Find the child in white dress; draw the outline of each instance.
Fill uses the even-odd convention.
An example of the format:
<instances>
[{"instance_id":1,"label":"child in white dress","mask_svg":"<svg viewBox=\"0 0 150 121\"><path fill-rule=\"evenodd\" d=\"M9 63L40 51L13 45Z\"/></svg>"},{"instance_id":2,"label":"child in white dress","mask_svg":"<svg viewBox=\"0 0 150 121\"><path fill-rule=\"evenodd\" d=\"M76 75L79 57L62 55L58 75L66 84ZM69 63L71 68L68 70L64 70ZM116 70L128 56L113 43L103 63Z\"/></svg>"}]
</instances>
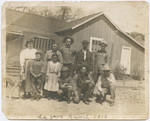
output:
<instances>
[{"instance_id":1,"label":"child in white dress","mask_svg":"<svg viewBox=\"0 0 150 121\"><path fill-rule=\"evenodd\" d=\"M57 93L59 89L59 86L58 79L60 75L61 67L61 65L58 61L58 56L57 54L53 54L52 57L52 61L48 62L47 67L47 71L46 76L47 74L47 79L46 79L44 88L49 94L48 98L50 99L51 98L56 99Z\"/></svg>"}]
</instances>

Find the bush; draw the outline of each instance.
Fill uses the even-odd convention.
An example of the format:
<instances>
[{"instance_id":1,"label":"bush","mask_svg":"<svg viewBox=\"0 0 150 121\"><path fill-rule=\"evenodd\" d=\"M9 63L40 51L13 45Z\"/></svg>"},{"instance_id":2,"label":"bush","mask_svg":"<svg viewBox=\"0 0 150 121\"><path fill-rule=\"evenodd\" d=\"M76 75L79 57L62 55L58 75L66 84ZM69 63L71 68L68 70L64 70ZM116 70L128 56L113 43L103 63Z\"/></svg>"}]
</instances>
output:
<instances>
[{"instance_id":1,"label":"bush","mask_svg":"<svg viewBox=\"0 0 150 121\"><path fill-rule=\"evenodd\" d=\"M142 79L144 75L144 71L140 69L138 65L136 65L133 70L132 79L139 80L141 80Z\"/></svg>"},{"instance_id":2,"label":"bush","mask_svg":"<svg viewBox=\"0 0 150 121\"><path fill-rule=\"evenodd\" d=\"M117 65L113 71L114 75L117 80L121 80L124 79L125 71L126 73L126 68L120 65Z\"/></svg>"}]
</instances>

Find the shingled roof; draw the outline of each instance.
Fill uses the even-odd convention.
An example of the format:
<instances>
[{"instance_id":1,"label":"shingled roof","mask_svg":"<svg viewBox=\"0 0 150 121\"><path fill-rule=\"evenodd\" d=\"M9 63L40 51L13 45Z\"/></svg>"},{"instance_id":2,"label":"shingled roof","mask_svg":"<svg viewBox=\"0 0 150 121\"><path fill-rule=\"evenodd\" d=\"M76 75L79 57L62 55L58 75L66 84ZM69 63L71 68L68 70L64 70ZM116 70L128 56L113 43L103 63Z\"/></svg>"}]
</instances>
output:
<instances>
[{"instance_id":1,"label":"shingled roof","mask_svg":"<svg viewBox=\"0 0 150 121\"><path fill-rule=\"evenodd\" d=\"M65 25L55 32L58 33L68 31L73 30L90 21L94 20L96 18L102 16L100 15L104 15L112 24L115 28L129 38L131 39L129 40L131 40L137 44L144 49L144 46L138 42L125 32L116 25L104 12L101 12L97 13L87 16L84 17L68 23L67 24L63 24Z\"/></svg>"},{"instance_id":2,"label":"shingled roof","mask_svg":"<svg viewBox=\"0 0 150 121\"><path fill-rule=\"evenodd\" d=\"M6 9L6 27L11 26L9 25L14 25L14 24L18 26L30 27L31 26L36 29L38 25L42 24L43 25L42 28L40 28L38 29L45 30L43 29L47 30L51 30L49 31L54 32L58 30L59 29L65 25L63 24L67 24L64 22L53 18L49 18L34 14L25 12L18 11L16 10ZM31 22L26 22L29 21ZM49 24L44 24L47 23Z\"/></svg>"}]
</instances>

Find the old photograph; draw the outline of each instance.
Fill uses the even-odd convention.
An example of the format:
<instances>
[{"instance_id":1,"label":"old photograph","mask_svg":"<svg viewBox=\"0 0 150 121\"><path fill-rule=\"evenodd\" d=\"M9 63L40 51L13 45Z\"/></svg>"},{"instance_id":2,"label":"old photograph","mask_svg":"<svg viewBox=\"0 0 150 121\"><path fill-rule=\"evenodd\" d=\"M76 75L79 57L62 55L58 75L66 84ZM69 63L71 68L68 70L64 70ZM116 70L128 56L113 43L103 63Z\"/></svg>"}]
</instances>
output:
<instances>
[{"instance_id":1,"label":"old photograph","mask_svg":"<svg viewBox=\"0 0 150 121\"><path fill-rule=\"evenodd\" d=\"M99 1L95 2L91 1L73 1L59 1L55 2L49 1L6 1L1 8L1 38L1 45L2 63L1 67L2 73L2 110L5 116L9 119L142 119L147 119L149 116L149 67L149 11L149 4L144 1Z\"/></svg>"}]
</instances>

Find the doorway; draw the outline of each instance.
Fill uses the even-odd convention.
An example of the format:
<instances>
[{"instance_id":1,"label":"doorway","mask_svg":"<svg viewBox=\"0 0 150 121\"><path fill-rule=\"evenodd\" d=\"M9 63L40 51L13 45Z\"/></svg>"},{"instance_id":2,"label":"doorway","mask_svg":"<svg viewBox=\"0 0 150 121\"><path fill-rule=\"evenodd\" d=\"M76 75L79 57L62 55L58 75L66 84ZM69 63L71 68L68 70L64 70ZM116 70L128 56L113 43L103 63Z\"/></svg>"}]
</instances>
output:
<instances>
[{"instance_id":1,"label":"doorway","mask_svg":"<svg viewBox=\"0 0 150 121\"><path fill-rule=\"evenodd\" d=\"M130 67L131 59L131 47L123 46L122 45L121 59L121 63L120 61L121 67L122 65L125 69L126 67L126 74L130 74L131 65Z\"/></svg>"}]
</instances>

